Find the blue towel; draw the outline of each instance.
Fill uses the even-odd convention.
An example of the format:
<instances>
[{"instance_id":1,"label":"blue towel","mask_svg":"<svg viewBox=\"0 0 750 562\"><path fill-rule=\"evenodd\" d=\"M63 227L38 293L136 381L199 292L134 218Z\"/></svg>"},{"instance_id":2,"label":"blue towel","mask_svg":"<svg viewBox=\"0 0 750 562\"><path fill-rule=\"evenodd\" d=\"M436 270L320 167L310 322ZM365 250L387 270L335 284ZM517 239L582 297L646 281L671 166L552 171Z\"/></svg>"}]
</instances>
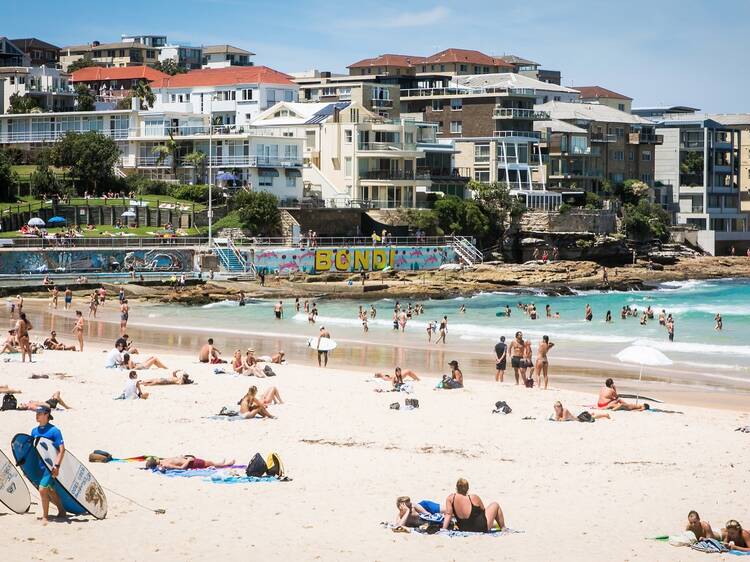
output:
<instances>
[{"instance_id":1,"label":"blue towel","mask_svg":"<svg viewBox=\"0 0 750 562\"><path fill-rule=\"evenodd\" d=\"M469 532L453 530L442 530L437 533L439 535L446 536L452 538L460 537L461 538L466 537L483 536L498 537L513 534L522 533L522 531L518 531L507 528L500 530L493 530L487 533L475 532Z\"/></svg>"},{"instance_id":2,"label":"blue towel","mask_svg":"<svg viewBox=\"0 0 750 562\"><path fill-rule=\"evenodd\" d=\"M427 511L432 514L439 514L441 511L441 507L439 503L433 501L427 500L423 500L418 503L422 507Z\"/></svg>"},{"instance_id":3,"label":"blue towel","mask_svg":"<svg viewBox=\"0 0 750 562\"><path fill-rule=\"evenodd\" d=\"M747 552L735 550L732 550L728 551L728 554L739 556L750 556L750 552Z\"/></svg>"},{"instance_id":4,"label":"blue towel","mask_svg":"<svg viewBox=\"0 0 750 562\"><path fill-rule=\"evenodd\" d=\"M244 471L247 465L236 465L232 467L183 470L173 469L162 471L155 468L151 471L169 477L173 477L194 478L198 477L207 482L229 484L267 482L277 482L281 480L273 476L253 477L245 476Z\"/></svg>"}]
</instances>

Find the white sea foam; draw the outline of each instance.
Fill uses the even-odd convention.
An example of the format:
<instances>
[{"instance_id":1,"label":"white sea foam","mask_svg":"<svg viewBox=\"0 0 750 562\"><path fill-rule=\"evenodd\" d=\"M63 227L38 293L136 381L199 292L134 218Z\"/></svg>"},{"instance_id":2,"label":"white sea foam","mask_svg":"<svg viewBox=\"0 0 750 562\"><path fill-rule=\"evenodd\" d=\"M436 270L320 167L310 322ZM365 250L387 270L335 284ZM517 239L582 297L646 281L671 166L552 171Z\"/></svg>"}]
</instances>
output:
<instances>
[{"instance_id":1,"label":"white sea foam","mask_svg":"<svg viewBox=\"0 0 750 562\"><path fill-rule=\"evenodd\" d=\"M238 302L233 300L223 300L220 301L203 305L199 308L205 309L226 308L233 308L238 307Z\"/></svg>"}]
</instances>

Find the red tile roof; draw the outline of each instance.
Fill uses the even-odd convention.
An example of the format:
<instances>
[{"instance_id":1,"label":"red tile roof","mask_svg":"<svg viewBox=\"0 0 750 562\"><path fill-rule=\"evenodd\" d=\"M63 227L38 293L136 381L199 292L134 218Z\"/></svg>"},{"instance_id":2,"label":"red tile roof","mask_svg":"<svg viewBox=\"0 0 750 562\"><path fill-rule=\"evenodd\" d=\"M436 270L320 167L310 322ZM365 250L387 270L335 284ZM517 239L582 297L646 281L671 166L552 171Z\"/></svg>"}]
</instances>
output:
<instances>
[{"instance_id":1,"label":"red tile roof","mask_svg":"<svg viewBox=\"0 0 750 562\"><path fill-rule=\"evenodd\" d=\"M170 77L164 73L147 66L128 66L126 67L112 67L108 68L98 67L88 67L77 70L71 74L71 82L89 82L109 80L121 80L144 79L150 82Z\"/></svg>"},{"instance_id":2,"label":"red tile roof","mask_svg":"<svg viewBox=\"0 0 750 562\"><path fill-rule=\"evenodd\" d=\"M172 76L168 76L152 85L156 88L180 88L204 86L215 86L237 84L249 84L264 83L295 86L289 75L264 66L250 66L246 67L236 66L200 69Z\"/></svg>"},{"instance_id":3,"label":"red tile roof","mask_svg":"<svg viewBox=\"0 0 750 562\"><path fill-rule=\"evenodd\" d=\"M450 48L430 56L425 59L425 63L464 63L489 66L496 66L510 69L514 66L499 58L495 58L478 51L461 49Z\"/></svg>"},{"instance_id":4,"label":"red tile roof","mask_svg":"<svg viewBox=\"0 0 750 562\"><path fill-rule=\"evenodd\" d=\"M348 66L348 68L354 68L380 66L411 67L416 64L422 64L426 57L395 54L384 54L377 57L364 59Z\"/></svg>"},{"instance_id":5,"label":"red tile roof","mask_svg":"<svg viewBox=\"0 0 750 562\"><path fill-rule=\"evenodd\" d=\"M632 101L632 98L626 96L599 86L573 86L572 88L579 91L582 99L587 99L610 98L628 100Z\"/></svg>"}]
</instances>

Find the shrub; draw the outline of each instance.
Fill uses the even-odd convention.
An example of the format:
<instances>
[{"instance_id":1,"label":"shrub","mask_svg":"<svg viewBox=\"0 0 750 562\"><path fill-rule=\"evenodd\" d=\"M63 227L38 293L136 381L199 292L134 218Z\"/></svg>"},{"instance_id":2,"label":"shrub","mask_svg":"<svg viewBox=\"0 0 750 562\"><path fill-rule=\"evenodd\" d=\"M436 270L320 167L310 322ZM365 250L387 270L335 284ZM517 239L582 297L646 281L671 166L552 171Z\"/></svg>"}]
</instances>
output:
<instances>
[{"instance_id":1,"label":"shrub","mask_svg":"<svg viewBox=\"0 0 750 562\"><path fill-rule=\"evenodd\" d=\"M213 223L213 228L214 232L219 232L222 228L243 229L246 227L245 226L240 219L238 211L232 211L224 217Z\"/></svg>"},{"instance_id":2,"label":"shrub","mask_svg":"<svg viewBox=\"0 0 750 562\"><path fill-rule=\"evenodd\" d=\"M561 203L557 211L561 214L567 214L571 209L571 205L567 203Z\"/></svg>"},{"instance_id":3,"label":"shrub","mask_svg":"<svg viewBox=\"0 0 750 562\"><path fill-rule=\"evenodd\" d=\"M576 245L577 247L582 249L586 248L590 248L594 245L592 240L581 239L577 239L576 241Z\"/></svg>"},{"instance_id":4,"label":"shrub","mask_svg":"<svg viewBox=\"0 0 750 562\"><path fill-rule=\"evenodd\" d=\"M128 191L133 191L140 195L156 195L167 196L172 185L168 182L157 180L153 180L137 173L130 176L125 180L128 186Z\"/></svg>"},{"instance_id":5,"label":"shrub","mask_svg":"<svg viewBox=\"0 0 750 562\"><path fill-rule=\"evenodd\" d=\"M190 185L184 184L186 185L170 185L168 189L168 195L176 199L187 200L200 203L207 203L209 195L209 186L204 184ZM219 190L214 190L214 200L216 200L216 195Z\"/></svg>"}]
</instances>

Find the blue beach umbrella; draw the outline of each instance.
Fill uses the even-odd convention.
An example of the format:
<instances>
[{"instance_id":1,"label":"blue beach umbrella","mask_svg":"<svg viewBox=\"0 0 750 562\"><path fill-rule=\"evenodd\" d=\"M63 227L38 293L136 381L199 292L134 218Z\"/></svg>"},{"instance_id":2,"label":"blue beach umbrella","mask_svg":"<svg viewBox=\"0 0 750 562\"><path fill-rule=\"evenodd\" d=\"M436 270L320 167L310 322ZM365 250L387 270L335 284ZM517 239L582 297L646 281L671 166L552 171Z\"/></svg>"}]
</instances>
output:
<instances>
[{"instance_id":1,"label":"blue beach umbrella","mask_svg":"<svg viewBox=\"0 0 750 562\"><path fill-rule=\"evenodd\" d=\"M217 173L216 179L219 181L234 181L238 178L232 174L228 172L222 172L218 174Z\"/></svg>"},{"instance_id":2,"label":"blue beach umbrella","mask_svg":"<svg viewBox=\"0 0 750 562\"><path fill-rule=\"evenodd\" d=\"M49 219L48 218L47 224L50 225L57 225L66 223L66 219L63 217L59 216L55 216Z\"/></svg>"}]
</instances>

